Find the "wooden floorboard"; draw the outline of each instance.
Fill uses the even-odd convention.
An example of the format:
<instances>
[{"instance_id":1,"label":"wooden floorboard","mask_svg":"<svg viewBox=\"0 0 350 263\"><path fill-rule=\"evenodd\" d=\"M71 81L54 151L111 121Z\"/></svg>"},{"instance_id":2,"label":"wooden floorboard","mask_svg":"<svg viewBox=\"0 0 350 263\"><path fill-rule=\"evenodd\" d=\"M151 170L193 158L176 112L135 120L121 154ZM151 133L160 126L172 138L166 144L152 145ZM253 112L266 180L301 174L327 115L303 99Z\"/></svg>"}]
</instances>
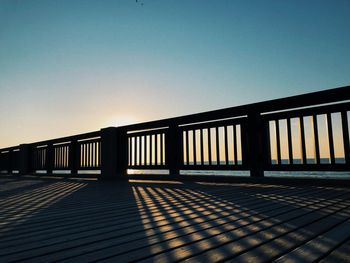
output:
<instances>
[{"instance_id":1,"label":"wooden floorboard","mask_svg":"<svg viewBox=\"0 0 350 263\"><path fill-rule=\"evenodd\" d=\"M90 262L94 261L115 262L168 262L185 260L189 262L216 262L221 261L244 262L268 262L274 260L280 262L349 262L350 226L350 188L331 186L255 184L182 182L174 181L138 181L102 182L90 180L50 179L39 178L0 176L0 262Z\"/></svg>"}]
</instances>

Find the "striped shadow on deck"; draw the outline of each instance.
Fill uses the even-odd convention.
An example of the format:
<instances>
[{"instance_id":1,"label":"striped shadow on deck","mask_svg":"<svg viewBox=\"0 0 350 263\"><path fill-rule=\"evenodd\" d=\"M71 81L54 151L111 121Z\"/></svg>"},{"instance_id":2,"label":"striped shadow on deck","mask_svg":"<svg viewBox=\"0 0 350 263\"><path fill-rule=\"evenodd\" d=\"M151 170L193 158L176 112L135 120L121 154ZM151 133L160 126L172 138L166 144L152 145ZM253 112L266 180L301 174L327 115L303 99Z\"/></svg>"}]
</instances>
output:
<instances>
[{"instance_id":1,"label":"striped shadow on deck","mask_svg":"<svg viewBox=\"0 0 350 263\"><path fill-rule=\"evenodd\" d=\"M350 189L333 187L264 185L252 184L213 184L207 183L140 181L120 182L81 181L67 180L0 177L0 237L0 262L24 261L29 262L89 262L93 261L120 262L140 261L145 262L166 262L186 260L190 262L211 262L222 261L245 262L265 262L273 260L280 262L298 261L349 262L350 236Z\"/></svg>"}]
</instances>

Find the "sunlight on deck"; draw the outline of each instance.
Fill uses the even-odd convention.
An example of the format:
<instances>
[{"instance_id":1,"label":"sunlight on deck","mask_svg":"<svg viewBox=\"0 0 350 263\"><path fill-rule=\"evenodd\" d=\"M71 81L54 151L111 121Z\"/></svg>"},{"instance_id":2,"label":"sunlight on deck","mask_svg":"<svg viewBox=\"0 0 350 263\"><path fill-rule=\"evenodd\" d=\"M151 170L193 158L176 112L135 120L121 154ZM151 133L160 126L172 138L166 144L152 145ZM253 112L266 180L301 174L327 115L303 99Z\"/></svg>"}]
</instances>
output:
<instances>
[{"instance_id":1,"label":"sunlight on deck","mask_svg":"<svg viewBox=\"0 0 350 263\"><path fill-rule=\"evenodd\" d=\"M92 261L119 262L139 261L146 262L163 262L187 260L188 262L219 261L245 262L249 261L294 260L304 255L316 260L321 259L347 259L346 251L350 237L348 232L350 216L350 190L345 188L326 187L243 184L225 184L152 181L107 182L43 179L0 178L1 219L0 232L0 262L9 262L22 260L31 261L88 262Z\"/></svg>"}]
</instances>

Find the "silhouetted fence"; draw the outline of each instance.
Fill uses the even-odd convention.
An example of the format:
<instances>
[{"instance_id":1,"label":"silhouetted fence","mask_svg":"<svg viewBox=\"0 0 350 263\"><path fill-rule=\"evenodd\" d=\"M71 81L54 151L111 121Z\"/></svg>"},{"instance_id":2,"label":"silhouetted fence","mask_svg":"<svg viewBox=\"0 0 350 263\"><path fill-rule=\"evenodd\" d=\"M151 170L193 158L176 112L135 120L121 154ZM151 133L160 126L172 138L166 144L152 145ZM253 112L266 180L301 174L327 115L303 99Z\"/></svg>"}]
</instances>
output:
<instances>
[{"instance_id":1,"label":"silhouetted fence","mask_svg":"<svg viewBox=\"0 0 350 263\"><path fill-rule=\"evenodd\" d=\"M169 170L170 174L179 174L181 170L250 170L251 176L262 177L265 171L289 171L293 170L306 171L350 171L349 123L350 115L350 86L252 104L191 115L119 127L112 127L89 133L2 149L0 151L0 172L25 174L36 173L64 173L75 174L90 170L97 170L101 172L100 178L116 177L126 174L128 169Z\"/></svg>"}]
</instances>

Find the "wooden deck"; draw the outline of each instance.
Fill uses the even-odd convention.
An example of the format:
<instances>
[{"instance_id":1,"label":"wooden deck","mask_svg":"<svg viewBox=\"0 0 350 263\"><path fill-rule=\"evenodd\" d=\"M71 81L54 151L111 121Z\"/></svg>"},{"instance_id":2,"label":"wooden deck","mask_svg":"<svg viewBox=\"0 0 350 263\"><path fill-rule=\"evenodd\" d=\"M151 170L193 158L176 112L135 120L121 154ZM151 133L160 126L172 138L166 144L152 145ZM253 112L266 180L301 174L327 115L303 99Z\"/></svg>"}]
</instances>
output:
<instances>
[{"instance_id":1,"label":"wooden deck","mask_svg":"<svg viewBox=\"0 0 350 263\"><path fill-rule=\"evenodd\" d=\"M84 180L15 178L1 176L0 181L0 262L24 261L29 262L88 262L92 261L119 262L139 261L146 262L166 262L186 260L190 262L211 262L222 261L245 262L264 262L274 260L281 262L350 262L350 189L337 187L242 184L218 184L187 182L132 181L128 182L101 182Z\"/></svg>"}]
</instances>

